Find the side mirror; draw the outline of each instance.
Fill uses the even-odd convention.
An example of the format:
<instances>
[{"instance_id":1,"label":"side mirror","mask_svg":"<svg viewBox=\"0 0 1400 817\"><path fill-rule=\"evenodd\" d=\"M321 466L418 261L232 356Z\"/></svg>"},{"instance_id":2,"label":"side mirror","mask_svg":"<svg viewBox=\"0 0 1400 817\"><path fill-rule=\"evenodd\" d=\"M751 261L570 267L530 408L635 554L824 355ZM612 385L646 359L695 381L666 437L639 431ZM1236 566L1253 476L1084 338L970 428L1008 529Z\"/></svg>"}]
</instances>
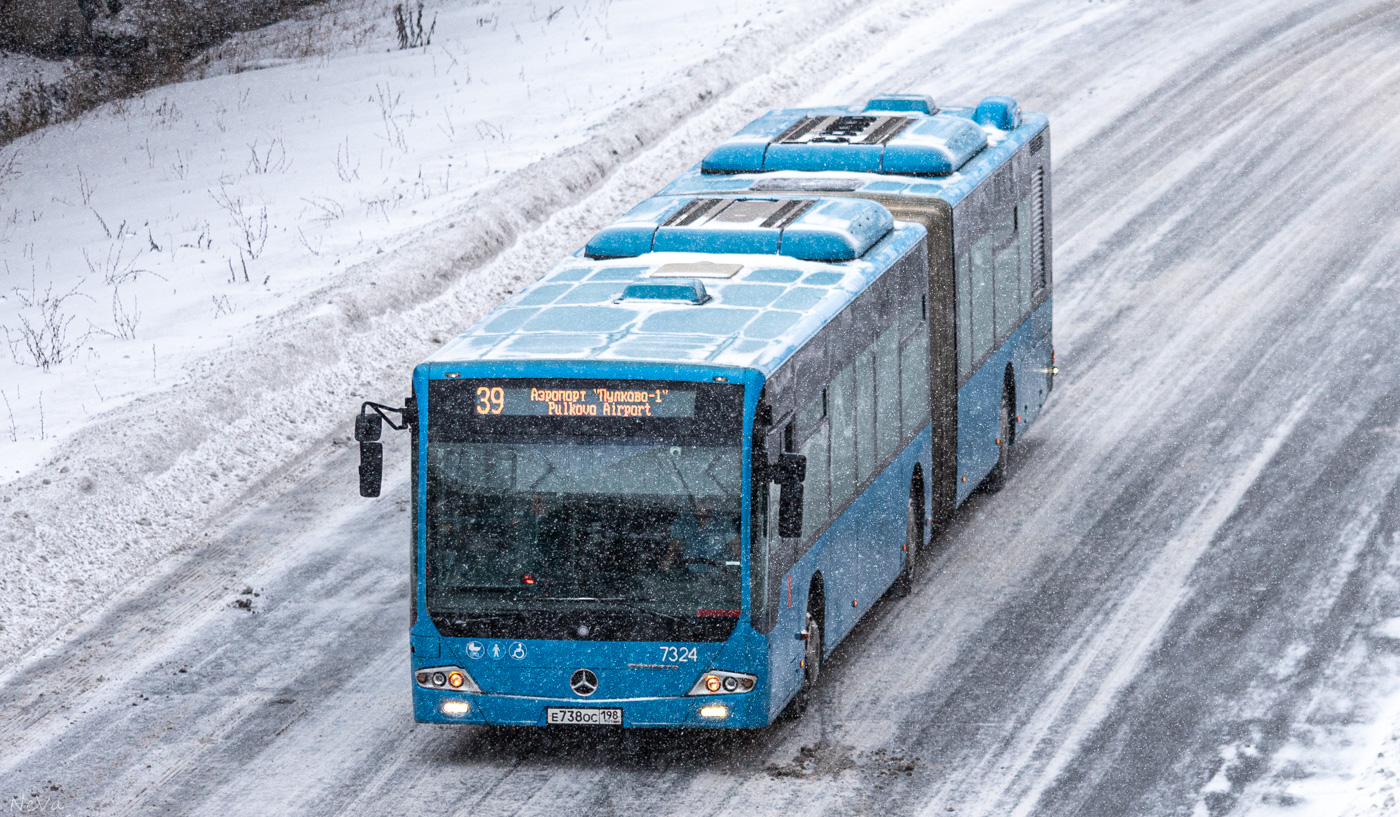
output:
<instances>
[{"instance_id":1,"label":"side mirror","mask_svg":"<svg viewBox=\"0 0 1400 817\"><path fill-rule=\"evenodd\" d=\"M376 413L365 413L356 416L355 431L356 440L360 442L360 462L359 467L360 493L362 497L378 497L381 491L383 456L382 445L379 441L382 433L382 417Z\"/></svg>"},{"instance_id":2,"label":"side mirror","mask_svg":"<svg viewBox=\"0 0 1400 817\"><path fill-rule=\"evenodd\" d=\"M804 455L786 452L781 454L774 470L774 481L780 486L778 527L780 536L786 538L797 538L802 535L804 490L803 482L806 476L807 459Z\"/></svg>"},{"instance_id":3,"label":"side mirror","mask_svg":"<svg viewBox=\"0 0 1400 817\"><path fill-rule=\"evenodd\" d=\"M360 443L380 441L381 436L383 419L378 413L363 413L356 416L355 431L355 439Z\"/></svg>"},{"instance_id":4,"label":"side mirror","mask_svg":"<svg viewBox=\"0 0 1400 817\"><path fill-rule=\"evenodd\" d=\"M805 482L807 466L807 459L805 455L787 452L779 454L779 459L774 469L773 481L781 485Z\"/></svg>"},{"instance_id":5,"label":"side mirror","mask_svg":"<svg viewBox=\"0 0 1400 817\"><path fill-rule=\"evenodd\" d=\"M380 496L381 487L383 459L382 442L360 442L360 462L359 466L360 496L372 498Z\"/></svg>"},{"instance_id":6,"label":"side mirror","mask_svg":"<svg viewBox=\"0 0 1400 817\"><path fill-rule=\"evenodd\" d=\"M786 538L797 538L802 536L804 487L800 482L781 483L779 502L779 536Z\"/></svg>"}]
</instances>

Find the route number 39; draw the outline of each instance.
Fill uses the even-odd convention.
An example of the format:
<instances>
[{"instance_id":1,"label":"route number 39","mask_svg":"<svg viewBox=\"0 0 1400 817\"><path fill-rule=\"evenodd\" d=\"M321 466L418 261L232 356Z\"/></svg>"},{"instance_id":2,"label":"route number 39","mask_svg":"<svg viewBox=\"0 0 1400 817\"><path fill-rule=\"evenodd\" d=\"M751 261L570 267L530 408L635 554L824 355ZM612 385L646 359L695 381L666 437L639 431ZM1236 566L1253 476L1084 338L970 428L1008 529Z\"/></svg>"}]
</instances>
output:
<instances>
[{"instance_id":1,"label":"route number 39","mask_svg":"<svg viewBox=\"0 0 1400 817\"><path fill-rule=\"evenodd\" d=\"M662 652L662 662L675 664L680 663L693 662L697 661L697 647L692 647L688 648L671 646L664 646L660 648Z\"/></svg>"},{"instance_id":2,"label":"route number 39","mask_svg":"<svg viewBox=\"0 0 1400 817\"><path fill-rule=\"evenodd\" d=\"M500 387L487 387L483 386L478 388L476 393L477 401L475 408L478 415L498 415L502 413L504 405L504 390Z\"/></svg>"}]
</instances>

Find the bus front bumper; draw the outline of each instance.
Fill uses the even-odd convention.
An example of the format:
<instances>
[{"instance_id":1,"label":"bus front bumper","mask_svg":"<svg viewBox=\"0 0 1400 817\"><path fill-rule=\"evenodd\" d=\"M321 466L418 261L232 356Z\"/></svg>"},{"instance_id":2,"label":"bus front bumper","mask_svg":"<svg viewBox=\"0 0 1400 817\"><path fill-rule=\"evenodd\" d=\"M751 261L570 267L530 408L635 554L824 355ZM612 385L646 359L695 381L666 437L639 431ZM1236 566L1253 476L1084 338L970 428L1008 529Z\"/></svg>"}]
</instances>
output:
<instances>
[{"instance_id":1,"label":"bus front bumper","mask_svg":"<svg viewBox=\"0 0 1400 817\"><path fill-rule=\"evenodd\" d=\"M471 694L414 687L414 718L421 723L514 726L550 726L549 710L584 711L581 718L577 713L565 716L575 721L605 720L600 713L595 714L586 710L621 710L621 727L626 728L705 728L714 729L759 728L767 725L766 699L755 690L747 693L697 696L598 700L544 698L495 694Z\"/></svg>"}]
</instances>

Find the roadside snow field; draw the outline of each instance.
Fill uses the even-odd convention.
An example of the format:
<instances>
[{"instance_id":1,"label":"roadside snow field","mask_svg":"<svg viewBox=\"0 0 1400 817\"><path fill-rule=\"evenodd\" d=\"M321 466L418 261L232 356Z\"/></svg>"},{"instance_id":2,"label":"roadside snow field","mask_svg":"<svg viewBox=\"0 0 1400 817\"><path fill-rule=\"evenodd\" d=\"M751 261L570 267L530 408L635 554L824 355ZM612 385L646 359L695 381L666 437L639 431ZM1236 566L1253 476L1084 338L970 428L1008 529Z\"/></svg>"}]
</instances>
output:
<instances>
[{"instance_id":1,"label":"roadside snow field","mask_svg":"<svg viewBox=\"0 0 1400 817\"><path fill-rule=\"evenodd\" d=\"M35 134L1 150L7 172L0 188L0 295L0 471L0 663L8 664L49 633L74 631L170 555L204 541L213 519L295 461L339 444L360 399L394 399L411 365L631 205L635 190L611 212L591 211L563 245L554 237L521 265L483 275L472 272L639 151L799 41L809 40L849 3L792 1L653 4L591 0L558 6L490 2L425 10L432 45L400 51L386 2L335 5L338 50L253 71L227 73L317 22L303 19L249 35L262 43L230 44L207 78L161 89ZM451 305L434 300L456 287ZM696 157L678 156L673 174Z\"/></svg>"},{"instance_id":2,"label":"roadside snow field","mask_svg":"<svg viewBox=\"0 0 1400 817\"><path fill-rule=\"evenodd\" d=\"M396 237L436 222L494 179L587 138L590 128L682 67L707 57L736 33L799 5L793 0L651 3L636 0L593 0L555 5L498 1L475 4L435 3L422 17L432 45L400 51L387 3L357 3L363 19L343 19L341 51L299 60L267 60L272 66L158 89L0 148L0 340L0 482L38 468L59 444L101 412L188 377L188 365L360 261L392 248ZM315 20L284 23L243 37L274 53L280 40L293 41ZM234 42L220 50L249 59Z\"/></svg>"}]
</instances>

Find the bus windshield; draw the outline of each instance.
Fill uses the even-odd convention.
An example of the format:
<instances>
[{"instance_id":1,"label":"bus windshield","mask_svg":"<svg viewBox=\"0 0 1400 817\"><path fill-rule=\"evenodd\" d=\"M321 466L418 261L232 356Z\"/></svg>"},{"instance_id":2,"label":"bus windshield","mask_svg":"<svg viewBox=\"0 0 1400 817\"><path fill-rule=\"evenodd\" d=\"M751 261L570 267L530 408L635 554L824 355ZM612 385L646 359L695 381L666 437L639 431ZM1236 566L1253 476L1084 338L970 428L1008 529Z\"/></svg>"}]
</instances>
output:
<instances>
[{"instance_id":1,"label":"bus windshield","mask_svg":"<svg viewBox=\"0 0 1400 817\"><path fill-rule=\"evenodd\" d=\"M726 637L740 614L740 567L742 387L701 384L598 384L595 380L517 384L514 380L447 382L430 397L427 449L427 601L429 612L444 634L492 637L639 640L707 640Z\"/></svg>"}]
</instances>

